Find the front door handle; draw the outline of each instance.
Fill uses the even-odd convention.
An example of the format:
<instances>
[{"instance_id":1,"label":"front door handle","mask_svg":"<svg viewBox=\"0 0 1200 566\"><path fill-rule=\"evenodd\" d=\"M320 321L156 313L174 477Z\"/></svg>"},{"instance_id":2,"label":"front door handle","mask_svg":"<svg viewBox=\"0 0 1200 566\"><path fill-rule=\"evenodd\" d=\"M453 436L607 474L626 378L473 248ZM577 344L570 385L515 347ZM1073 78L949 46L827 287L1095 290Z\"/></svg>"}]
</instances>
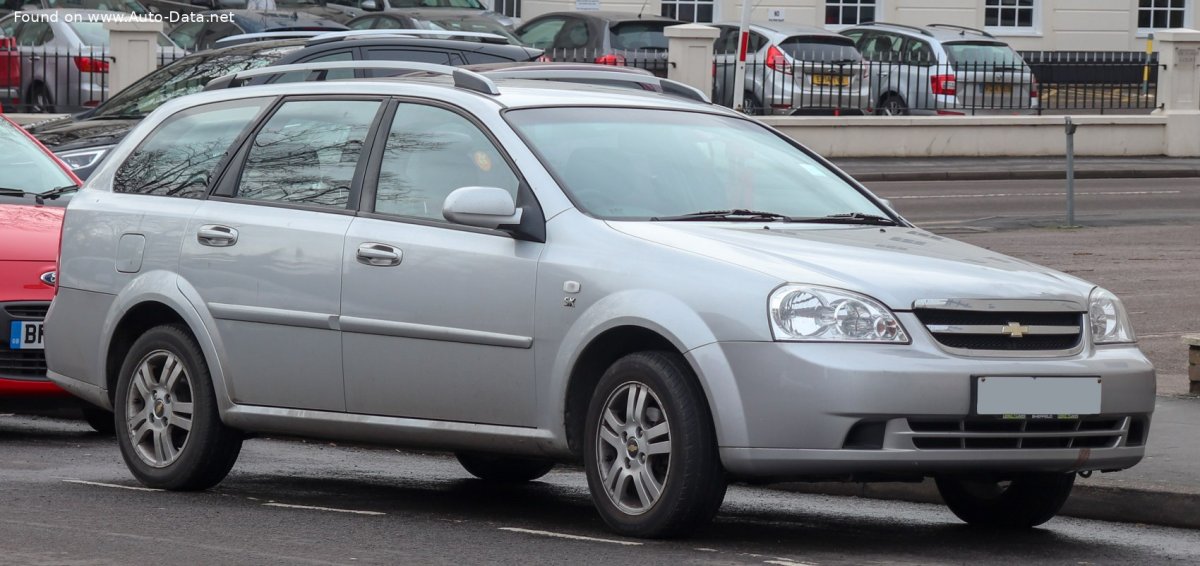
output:
<instances>
[{"instance_id":1,"label":"front door handle","mask_svg":"<svg viewBox=\"0 0 1200 566\"><path fill-rule=\"evenodd\" d=\"M236 229L230 227L219 225L202 225L198 231L197 238L198 242L202 245L213 247L226 247L233 246L238 241L238 233Z\"/></svg>"},{"instance_id":2,"label":"front door handle","mask_svg":"<svg viewBox=\"0 0 1200 566\"><path fill-rule=\"evenodd\" d=\"M356 258L359 263L370 266L388 267L400 265L402 258L402 252L398 249L385 244L375 243L363 243L357 249Z\"/></svg>"}]
</instances>

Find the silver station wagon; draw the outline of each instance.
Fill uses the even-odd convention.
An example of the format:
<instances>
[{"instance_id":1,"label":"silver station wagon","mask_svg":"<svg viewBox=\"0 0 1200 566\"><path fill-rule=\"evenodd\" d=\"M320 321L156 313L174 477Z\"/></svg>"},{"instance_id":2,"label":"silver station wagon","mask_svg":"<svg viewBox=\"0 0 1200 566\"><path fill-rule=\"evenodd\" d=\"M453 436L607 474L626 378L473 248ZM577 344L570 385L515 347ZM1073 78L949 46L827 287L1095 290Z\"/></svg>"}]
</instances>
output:
<instances>
[{"instance_id":1,"label":"silver station wagon","mask_svg":"<svg viewBox=\"0 0 1200 566\"><path fill-rule=\"evenodd\" d=\"M147 486L176 490L205 490L229 474L247 433L272 433L453 451L469 473L489 481L533 481L561 462L582 462L597 511L615 532L642 537L684 535L713 519L730 481L818 480L909 481L933 477L950 508L967 523L1028 528L1053 518L1068 496L1077 473L1126 469L1143 458L1156 381L1117 296L1083 280L920 230L832 165L770 128L727 109L650 92L545 81L493 80L467 71L413 64L439 76L300 83L214 90L167 102L135 128L70 202L63 235L58 288L45 328L50 379L98 406L114 409L121 452L134 477Z\"/></svg>"}]
</instances>

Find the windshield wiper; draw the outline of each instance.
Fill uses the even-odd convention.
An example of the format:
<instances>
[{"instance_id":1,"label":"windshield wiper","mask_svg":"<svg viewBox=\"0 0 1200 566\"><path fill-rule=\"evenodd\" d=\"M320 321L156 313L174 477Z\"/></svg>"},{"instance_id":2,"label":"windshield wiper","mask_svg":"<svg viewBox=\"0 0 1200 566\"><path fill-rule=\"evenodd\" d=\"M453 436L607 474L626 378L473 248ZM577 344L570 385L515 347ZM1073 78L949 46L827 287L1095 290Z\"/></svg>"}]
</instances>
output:
<instances>
[{"instance_id":1,"label":"windshield wiper","mask_svg":"<svg viewBox=\"0 0 1200 566\"><path fill-rule=\"evenodd\" d=\"M729 210L722 210L706 211L673 216L652 217L650 221L700 221L721 220L744 221L791 221L790 217L777 213L739 209L731 209Z\"/></svg>"},{"instance_id":2,"label":"windshield wiper","mask_svg":"<svg viewBox=\"0 0 1200 566\"><path fill-rule=\"evenodd\" d=\"M793 222L814 223L843 224L858 224L888 226L896 226L899 224L892 219L882 216L858 212L837 214L820 217L799 218L795 217L788 219Z\"/></svg>"},{"instance_id":3,"label":"windshield wiper","mask_svg":"<svg viewBox=\"0 0 1200 566\"><path fill-rule=\"evenodd\" d=\"M66 194L78 191L81 188L77 185L72 184L55 188L40 194L42 198L56 199L65 194Z\"/></svg>"},{"instance_id":4,"label":"windshield wiper","mask_svg":"<svg viewBox=\"0 0 1200 566\"><path fill-rule=\"evenodd\" d=\"M5 196L9 195L16 196L26 196L33 197L38 204L43 204L44 199L57 199L62 195L79 189L78 185L66 185L68 186L58 187L42 193L39 193L16 188L0 187L0 196Z\"/></svg>"}]
</instances>

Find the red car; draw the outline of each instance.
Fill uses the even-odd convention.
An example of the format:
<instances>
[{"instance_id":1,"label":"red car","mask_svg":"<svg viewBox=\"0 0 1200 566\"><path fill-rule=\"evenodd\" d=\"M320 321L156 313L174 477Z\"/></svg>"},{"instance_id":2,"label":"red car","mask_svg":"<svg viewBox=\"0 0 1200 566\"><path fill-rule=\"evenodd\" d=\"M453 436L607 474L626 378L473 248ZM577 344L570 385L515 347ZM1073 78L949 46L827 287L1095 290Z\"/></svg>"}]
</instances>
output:
<instances>
[{"instance_id":1,"label":"red car","mask_svg":"<svg viewBox=\"0 0 1200 566\"><path fill-rule=\"evenodd\" d=\"M42 329L42 322L55 292L55 271L61 229L67 196L82 183L64 164L21 127L0 114L0 339L5 340L0 345L0 404L6 409L69 405L83 406L86 419L97 430L105 431L113 429L112 414L71 400L68 394L47 379Z\"/></svg>"}]
</instances>

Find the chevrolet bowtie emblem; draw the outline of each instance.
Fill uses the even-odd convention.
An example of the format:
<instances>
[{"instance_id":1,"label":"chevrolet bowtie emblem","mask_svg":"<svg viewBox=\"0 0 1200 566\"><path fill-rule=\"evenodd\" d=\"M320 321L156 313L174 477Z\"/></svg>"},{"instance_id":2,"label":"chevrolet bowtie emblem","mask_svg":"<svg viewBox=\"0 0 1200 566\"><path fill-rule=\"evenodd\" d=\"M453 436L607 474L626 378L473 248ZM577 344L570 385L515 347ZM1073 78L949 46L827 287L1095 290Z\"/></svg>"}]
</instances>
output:
<instances>
[{"instance_id":1,"label":"chevrolet bowtie emblem","mask_svg":"<svg viewBox=\"0 0 1200 566\"><path fill-rule=\"evenodd\" d=\"M1029 327L1021 325L1019 322L1011 322L1001 328L1001 333L1016 338L1021 338L1030 331Z\"/></svg>"}]
</instances>

